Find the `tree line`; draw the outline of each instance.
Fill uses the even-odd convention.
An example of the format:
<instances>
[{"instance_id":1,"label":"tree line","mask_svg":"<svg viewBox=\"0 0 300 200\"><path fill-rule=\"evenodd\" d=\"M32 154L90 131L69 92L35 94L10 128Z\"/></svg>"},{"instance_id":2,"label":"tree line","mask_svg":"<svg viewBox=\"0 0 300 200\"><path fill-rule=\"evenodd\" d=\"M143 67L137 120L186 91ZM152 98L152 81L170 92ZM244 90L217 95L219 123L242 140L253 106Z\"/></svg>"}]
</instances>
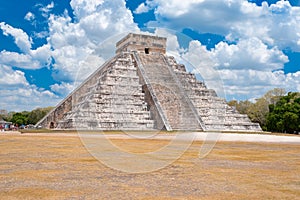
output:
<instances>
[{"instance_id":1,"label":"tree line","mask_svg":"<svg viewBox=\"0 0 300 200\"><path fill-rule=\"evenodd\" d=\"M6 121L11 122L16 125L18 126L32 124L34 125L48 113L54 108L52 107L48 107L44 108L38 108L31 111L13 112L8 112L10 113L0 115L0 119L1 118Z\"/></svg>"},{"instance_id":2,"label":"tree line","mask_svg":"<svg viewBox=\"0 0 300 200\"><path fill-rule=\"evenodd\" d=\"M269 91L260 98L256 99L254 103L248 100L244 101L239 101L233 100L227 103L231 106L234 106L239 112L243 114L247 114L251 121L259 123L263 130L268 131L274 132L293 133L300 133L300 92L290 92L286 94L285 90L280 88L276 88Z\"/></svg>"}]
</instances>

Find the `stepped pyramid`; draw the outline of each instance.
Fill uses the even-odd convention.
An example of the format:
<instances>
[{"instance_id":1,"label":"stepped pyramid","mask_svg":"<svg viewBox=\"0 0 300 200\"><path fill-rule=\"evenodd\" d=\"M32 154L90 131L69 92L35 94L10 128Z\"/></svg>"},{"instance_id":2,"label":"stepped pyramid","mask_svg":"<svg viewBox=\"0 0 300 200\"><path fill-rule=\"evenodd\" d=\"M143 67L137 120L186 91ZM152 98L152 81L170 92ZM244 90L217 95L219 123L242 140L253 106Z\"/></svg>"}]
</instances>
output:
<instances>
[{"instance_id":1,"label":"stepped pyramid","mask_svg":"<svg viewBox=\"0 0 300 200\"><path fill-rule=\"evenodd\" d=\"M155 36L136 34L130 33L116 44L116 55L105 63L98 69L60 103L47 115L37 123L37 126L54 129L111 130L153 130L157 129L164 130L199 130L197 131L219 130L261 131L260 126L256 123L252 123L246 115L239 114L235 109L227 105L225 100L218 97L215 91L207 88L204 83L196 79L195 75L186 71L185 66L177 63L174 57L166 56L166 38Z\"/></svg>"}]
</instances>

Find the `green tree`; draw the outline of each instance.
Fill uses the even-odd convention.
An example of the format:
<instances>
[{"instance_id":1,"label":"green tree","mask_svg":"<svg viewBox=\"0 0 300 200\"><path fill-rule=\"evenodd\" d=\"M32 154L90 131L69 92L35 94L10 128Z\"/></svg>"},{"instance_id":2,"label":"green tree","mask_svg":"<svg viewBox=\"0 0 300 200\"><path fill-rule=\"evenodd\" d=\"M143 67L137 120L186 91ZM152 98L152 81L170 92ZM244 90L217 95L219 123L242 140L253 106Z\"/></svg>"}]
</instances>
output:
<instances>
[{"instance_id":1,"label":"green tree","mask_svg":"<svg viewBox=\"0 0 300 200\"><path fill-rule=\"evenodd\" d=\"M28 112L26 111L22 111L24 112L18 112L14 114L13 115L10 121L13 123L18 125L18 126L22 125L26 125L28 120Z\"/></svg>"},{"instance_id":2,"label":"green tree","mask_svg":"<svg viewBox=\"0 0 300 200\"><path fill-rule=\"evenodd\" d=\"M250 106L248 108L247 113L249 117L252 122L256 122L259 123L262 128L265 129L266 122L266 118L269 111L269 105L268 101L264 98L258 98L257 101Z\"/></svg>"},{"instance_id":3,"label":"green tree","mask_svg":"<svg viewBox=\"0 0 300 200\"><path fill-rule=\"evenodd\" d=\"M266 94L262 97L270 104L273 104L274 105L279 101L281 97L283 97L286 93L285 89L281 88L275 88L271 90L265 93Z\"/></svg>"},{"instance_id":4,"label":"green tree","mask_svg":"<svg viewBox=\"0 0 300 200\"><path fill-rule=\"evenodd\" d=\"M275 105L269 105L269 109L270 111L268 115L267 116L266 126L268 131L288 132L289 133L299 132L300 130L300 93L294 92L289 92L287 95L280 98Z\"/></svg>"},{"instance_id":5,"label":"green tree","mask_svg":"<svg viewBox=\"0 0 300 200\"><path fill-rule=\"evenodd\" d=\"M45 108L38 108L34 110L31 111L28 115L28 124L35 124L40 120L51 110L52 110L53 107L47 107Z\"/></svg>"},{"instance_id":6,"label":"green tree","mask_svg":"<svg viewBox=\"0 0 300 200\"><path fill-rule=\"evenodd\" d=\"M18 112L12 112L8 113L7 117L2 119L9 121L20 126L21 125L35 124L40 120L48 113L54 108L52 107L48 107L44 108L38 108L33 110L29 112L28 111Z\"/></svg>"},{"instance_id":7,"label":"green tree","mask_svg":"<svg viewBox=\"0 0 300 200\"><path fill-rule=\"evenodd\" d=\"M268 114L270 109L274 109L275 104L283 97L285 93L286 93L284 89L280 88L275 88L267 92L261 97L259 98L253 103L247 100L245 101L239 101L239 102L235 100L228 102L229 105L235 107L239 113L243 114L247 114L249 118L252 122L256 122L259 123L263 130L267 130L268 128L266 127L267 119ZM272 116L273 117L270 122L275 123L275 124L280 121L276 121L278 117ZM282 125L279 122L278 127ZM272 125L277 127L277 126L278 125Z\"/></svg>"},{"instance_id":8,"label":"green tree","mask_svg":"<svg viewBox=\"0 0 300 200\"><path fill-rule=\"evenodd\" d=\"M252 103L251 102L247 100L243 101L239 101L239 102L236 100L232 100L228 102L228 105L236 108L237 111L242 114L248 114L248 111L249 107L250 107L254 104Z\"/></svg>"}]
</instances>

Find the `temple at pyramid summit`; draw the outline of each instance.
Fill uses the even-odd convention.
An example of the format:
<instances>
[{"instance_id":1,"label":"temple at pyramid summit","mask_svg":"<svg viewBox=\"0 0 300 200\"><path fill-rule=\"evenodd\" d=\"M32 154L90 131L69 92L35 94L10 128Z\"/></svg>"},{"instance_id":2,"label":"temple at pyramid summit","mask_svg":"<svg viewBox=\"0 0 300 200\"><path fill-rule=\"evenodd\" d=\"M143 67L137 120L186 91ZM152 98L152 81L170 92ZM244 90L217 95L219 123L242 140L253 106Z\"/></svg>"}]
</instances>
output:
<instances>
[{"instance_id":1,"label":"temple at pyramid summit","mask_svg":"<svg viewBox=\"0 0 300 200\"><path fill-rule=\"evenodd\" d=\"M207 88L203 81L199 81L193 73L188 72L183 64L178 64L174 57L166 56L166 38L155 36L130 33L116 44L116 55L101 66L39 122L35 125L51 129L101 130L165 130L169 131L176 130L213 131L215 130L232 131L261 131L259 124L251 122L247 116L239 113L232 107L228 106L225 99L218 97L215 91Z\"/></svg>"}]
</instances>

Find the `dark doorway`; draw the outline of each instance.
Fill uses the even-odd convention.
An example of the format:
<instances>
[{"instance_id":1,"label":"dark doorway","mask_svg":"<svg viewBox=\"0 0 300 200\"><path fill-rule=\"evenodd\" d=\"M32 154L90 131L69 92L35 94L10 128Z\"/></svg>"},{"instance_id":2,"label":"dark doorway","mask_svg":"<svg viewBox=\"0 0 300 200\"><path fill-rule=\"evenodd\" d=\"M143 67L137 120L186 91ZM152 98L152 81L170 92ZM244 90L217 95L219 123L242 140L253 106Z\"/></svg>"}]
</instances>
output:
<instances>
[{"instance_id":1,"label":"dark doorway","mask_svg":"<svg viewBox=\"0 0 300 200\"><path fill-rule=\"evenodd\" d=\"M53 129L54 127L54 122L51 122L50 125L50 129Z\"/></svg>"},{"instance_id":2,"label":"dark doorway","mask_svg":"<svg viewBox=\"0 0 300 200\"><path fill-rule=\"evenodd\" d=\"M149 48L145 48L145 54L149 54Z\"/></svg>"}]
</instances>

